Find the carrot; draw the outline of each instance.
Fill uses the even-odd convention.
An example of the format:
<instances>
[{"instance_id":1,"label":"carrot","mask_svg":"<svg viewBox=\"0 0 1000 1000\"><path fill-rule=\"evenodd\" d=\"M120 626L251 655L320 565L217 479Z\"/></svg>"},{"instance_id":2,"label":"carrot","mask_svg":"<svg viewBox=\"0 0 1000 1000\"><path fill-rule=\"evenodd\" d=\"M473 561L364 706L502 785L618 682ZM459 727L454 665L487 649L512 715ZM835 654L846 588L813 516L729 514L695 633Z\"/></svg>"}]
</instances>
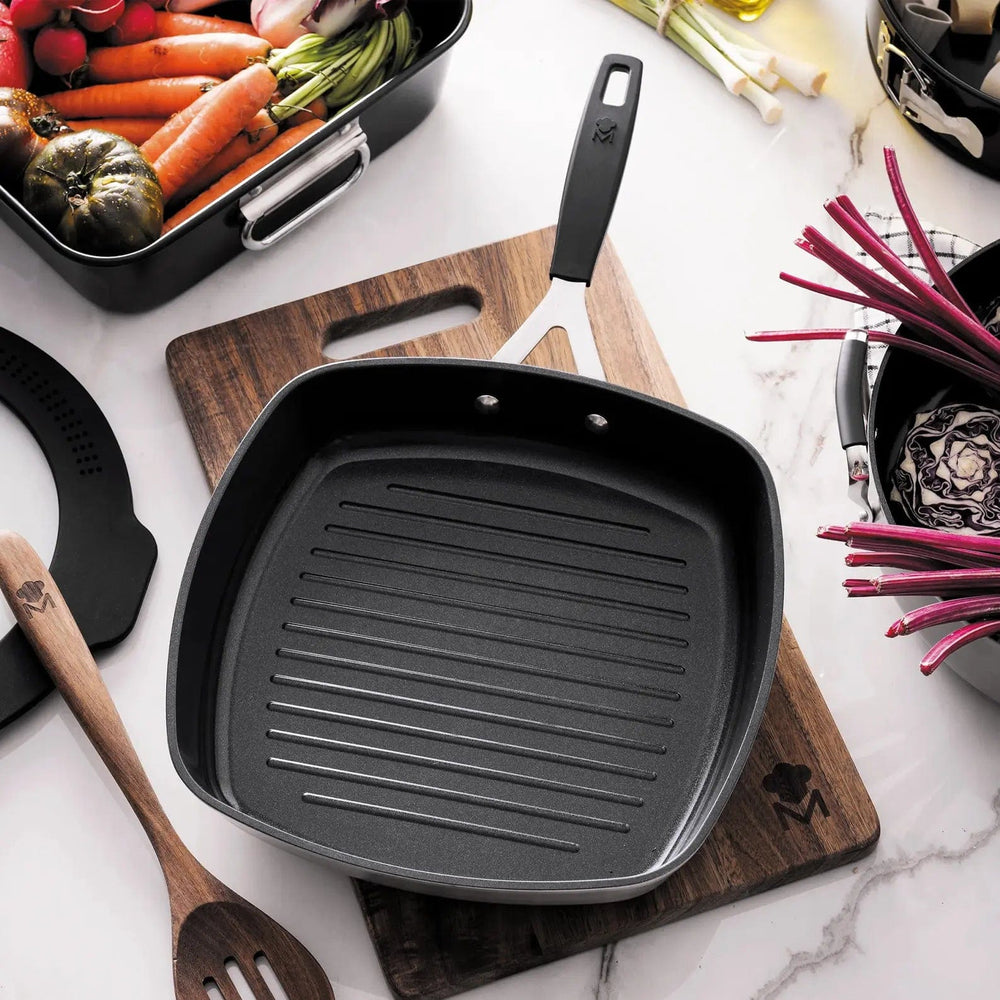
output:
<instances>
[{"instance_id":1,"label":"carrot","mask_svg":"<svg viewBox=\"0 0 1000 1000\"><path fill-rule=\"evenodd\" d=\"M161 11L157 11L155 15L156 37L161 38L182 35L202 34L219 32L257 35L252 26L247 23L211 16Z\"/></svg>"},{"instance_id":2,"label":"carrot","mask_svg":"<svg viewBox=\"0 0 1000 1000\"><path fill-rule=\"evenodd\" d=\"M151 80L146 80L114 85L100 85L55 93L43 98L64 117L70 119L106 117L134 117L138 116L165 117L182 109L194 101L207 89L221 82L218 78L207 76L189 76Z\"/></svg>"},{"instance_id":3,"label":"carrot","mask_svg":"<svg viewBox=\"0 0 1000 1000\"><path fill-rule=\"evenodd\" d=\"M324 98L320 97L315 99L289 119L288 123L293 126L303 124L315 120L325 121L328 117L329 111L328 107Z\"/></svg>"},{"instance_id":4,"label":"carrot","mask_svg":"<svg viewBox=\"0 0 1000 1000\"><path fill-rule=\"evenodd\" d=\"M246 128L241 132L226 146L187 184L176 193L173 200L182 202L198 194L253 155L259 153L277 137L280 126L273 121L266 110L261 110Z\"/></svg>"},{"instance_id":5,"label":"carrot","mask_svg":"<svg viewBox=\"0 0 1000 1000\"><path fill-rule=\"evenodd\" d=\"M160 118L125 117L119 118L72 120L66 123L77 132L88 129L99 129L115 134L137 145L141 145L164 124L164 120Z\"/></svg>"},{"instance_id":6,"label":"carrot","mask_svg":"<svg viewBox=\"0 0 1000 1000\"><path fill-rule=\"evenodd\" d=\"M131 45L96 48L89 52L88 78L98 83L114 83L204 73L225 78L233 76L253 61L264 58L270 51L270 43L258 37L235 33L209 33L194 35L183 35L152 40Z\"/></svg>"},{"instance_id":7,"label":"carrot","mask_svg":"<svg viewBox=\"0 0 1000 1000\"><path fill-rule=\"evenodd\" d=\"M212 98L212 88L209 88L194 101L186 107L180 110L166 121L160 130L142 144L142 151L150 163L154 163L159 157L180 135Z\"/></svg>"},{"instance_id":8,"label":"carrot","mask_svg":"<svg viewBox=\"0 0 1000 1000\"><path fill-rule=\"evenodd\" d=\"M245 127L267 103L275 87L276 81L274 74L261 62L247 68L212 91L211 98L179 136L154 162L154 168L159 178L165 203L186 184Z\"/></svg>"},{"instance_id":9,"label":"carrot","mask_svg":"<svg viewBox=\"0 0 1000 1000\"><path fill-rule=\"evenodd\" d=\"M226 175L176 213L166 222L163 231L165 233L176 227L216 200L235 188L263 168L277 159L323 125L321 121L316 120L290 129L279 136L263 151L251 157Z\"/></svg>"}]
</instances>

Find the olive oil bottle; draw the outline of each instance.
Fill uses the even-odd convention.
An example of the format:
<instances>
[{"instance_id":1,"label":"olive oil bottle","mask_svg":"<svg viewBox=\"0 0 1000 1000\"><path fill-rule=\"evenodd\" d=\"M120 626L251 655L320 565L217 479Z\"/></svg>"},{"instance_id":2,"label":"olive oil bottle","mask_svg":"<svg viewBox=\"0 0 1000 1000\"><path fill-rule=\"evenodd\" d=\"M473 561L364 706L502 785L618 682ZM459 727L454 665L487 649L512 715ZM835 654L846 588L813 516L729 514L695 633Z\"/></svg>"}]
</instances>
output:
<instances>
[{"instance_id":1,"label":"olive oil bottle","mask_svg":"<svg viewBox=\"0 0 1000 1000\"><path fill-rule=\"evenodd\" d=\"M769 6L772 0L709 0L714 6L727 13L746 21L752 21L759 17Z\"/></svg>"}]
</instances>

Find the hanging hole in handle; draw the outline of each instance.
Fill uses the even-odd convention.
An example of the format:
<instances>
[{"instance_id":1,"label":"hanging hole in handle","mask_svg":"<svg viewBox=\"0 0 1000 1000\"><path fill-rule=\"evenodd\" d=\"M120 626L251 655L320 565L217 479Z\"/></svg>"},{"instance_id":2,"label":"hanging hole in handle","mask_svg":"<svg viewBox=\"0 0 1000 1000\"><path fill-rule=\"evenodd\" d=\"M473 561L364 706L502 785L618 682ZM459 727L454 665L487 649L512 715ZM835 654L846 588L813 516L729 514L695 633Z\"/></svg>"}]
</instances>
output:
<instances>
[{"instance_id":1,"label":"hanging hole in handle","mask_svg":"<svg viewBox=\"0 0 1000 1000\"><path fill-rule=\"evenodd\" d=\"M627 97L630 77L630 72L623 68L614 68L608 77L602 97L602 101L605 105L613 107L620 107L624 105Z\"/></svg>"}]
</instances>

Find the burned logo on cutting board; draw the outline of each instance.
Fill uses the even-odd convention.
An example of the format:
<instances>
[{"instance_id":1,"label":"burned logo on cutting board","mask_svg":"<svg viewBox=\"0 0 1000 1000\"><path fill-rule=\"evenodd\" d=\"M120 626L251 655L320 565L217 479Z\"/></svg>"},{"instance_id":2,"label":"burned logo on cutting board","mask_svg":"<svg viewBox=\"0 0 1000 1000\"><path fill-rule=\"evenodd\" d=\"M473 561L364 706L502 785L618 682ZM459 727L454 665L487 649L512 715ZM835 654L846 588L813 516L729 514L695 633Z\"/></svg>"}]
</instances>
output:
<instances>
[{"instance_id":1,"label":"burned logo on cutting board","mask_svg":"<svg viewBox=\"0 0 1000 1000\"><path fill-rule=\"evenodd\" d=\"M598 141L604 144L613 144L615 134L617 130L617 122L610 118L606 117L602 117L595 122L595 130L591 141Z\"/></svg>"},{"instance_id":2,"label":"burned logo on cutting board","mask_svg":"<svg viewBox=\"0 0 1000 1000\"><path fill-rule=\"evenodd\" d=\"M773 802L772 806L784 829L789 830L789 818L803 825L811 825L814 813L817 809L825 819L831 815L822 794L818 789L809 789L809 783L812 777L812 770L806 765L794 765L782 762L777 764L763 780L762 785L765 791L778 797L778 801ZM808 801L803 809L802 803L808 795Z\"/></svg>"},{"instance_id":3,"label":"burned logo on cutting board","mask_svg":"<svg viewBox=\"0 0 1000 1000\"><path fill-rule=\"evenodd\" d=\"M16 592L16 596L20 599L29 619L33 617L34 613L43 613L47 607L55 607L55 603L51 595L45 592L43 581L26 581Z\"/></svg>"}]
</instances>

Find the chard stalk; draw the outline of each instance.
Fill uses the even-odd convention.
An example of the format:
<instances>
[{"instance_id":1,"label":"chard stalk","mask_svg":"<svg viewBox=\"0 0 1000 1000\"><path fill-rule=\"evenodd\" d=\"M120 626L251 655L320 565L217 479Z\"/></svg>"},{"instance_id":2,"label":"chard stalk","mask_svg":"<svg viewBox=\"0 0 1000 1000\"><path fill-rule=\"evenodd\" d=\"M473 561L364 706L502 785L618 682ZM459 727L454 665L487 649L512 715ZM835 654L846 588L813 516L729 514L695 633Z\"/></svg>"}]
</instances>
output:
<instances>
[{"instance_id":1,"label":"chard stalk","mask_svg":"<svg viewBox=\"0 0 1000 1000\"><path fill-rule=\"evenodd\" d=\"M1000 621L985 621L958 629L931 647L920 663L920 670L926 677L931 674L953 653L964 646L981 638L1000 633Z\"/></svg>"},{"instance_id":2,"label":"chard stalk","mask_svg":"<svg viewBox=\"0 0 1000 1000\"><path fill-rule=\"evenodd\" d=\"M940 602L926 606L906 614L891 625L885 634L889 637L908 635L920 630L940 625L1000 615L1000 595L989 594L981 596L957 598Z\"/></svg>"}]
</instances>

